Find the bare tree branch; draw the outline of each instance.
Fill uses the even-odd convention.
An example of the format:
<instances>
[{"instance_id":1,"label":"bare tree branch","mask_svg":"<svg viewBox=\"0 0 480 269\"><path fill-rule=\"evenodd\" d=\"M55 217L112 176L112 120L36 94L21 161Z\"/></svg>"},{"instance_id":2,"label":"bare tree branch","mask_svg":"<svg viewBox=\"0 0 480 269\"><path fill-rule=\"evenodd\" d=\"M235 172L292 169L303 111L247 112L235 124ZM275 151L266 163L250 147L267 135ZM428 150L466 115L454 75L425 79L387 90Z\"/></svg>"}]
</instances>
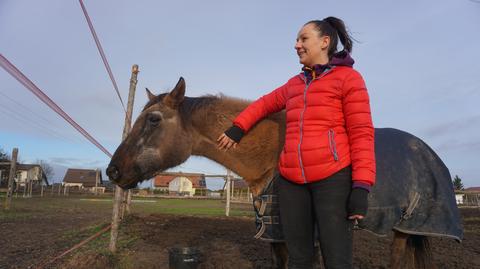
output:
<instances>
[{"instance_id":1,"label":"bare tree branch","mask_svg":"<svg viewBox=\"0 0 480 269\"><path fill-rule=\"evenodd\" d=\"M37 160L36 162L40 165L47 179L47 180L51 178L54 174L53 168L49 163L44 160Z\"/></svg>"}]
</instances>

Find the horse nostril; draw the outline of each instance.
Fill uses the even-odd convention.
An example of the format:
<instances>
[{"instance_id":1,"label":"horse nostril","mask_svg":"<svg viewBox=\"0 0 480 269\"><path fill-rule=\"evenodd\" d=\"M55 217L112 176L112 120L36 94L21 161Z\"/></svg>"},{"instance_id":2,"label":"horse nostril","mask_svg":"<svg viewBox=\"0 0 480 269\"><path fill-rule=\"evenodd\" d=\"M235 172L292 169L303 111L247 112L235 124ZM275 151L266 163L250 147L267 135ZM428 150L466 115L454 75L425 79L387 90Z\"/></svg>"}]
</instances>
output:
<instances>
[{"instance_id":1,"label":"horse nostril","mask_svg":"<svg viewBox=\"0 0 480 269\"><path fill-rule=\"evenodd\" d=\"M118 179L120 175L119 171L116 166L115 166L112 165L107 168L106 172L108 176L111 180L116 180Z\"/></svg>"}]
</instances>

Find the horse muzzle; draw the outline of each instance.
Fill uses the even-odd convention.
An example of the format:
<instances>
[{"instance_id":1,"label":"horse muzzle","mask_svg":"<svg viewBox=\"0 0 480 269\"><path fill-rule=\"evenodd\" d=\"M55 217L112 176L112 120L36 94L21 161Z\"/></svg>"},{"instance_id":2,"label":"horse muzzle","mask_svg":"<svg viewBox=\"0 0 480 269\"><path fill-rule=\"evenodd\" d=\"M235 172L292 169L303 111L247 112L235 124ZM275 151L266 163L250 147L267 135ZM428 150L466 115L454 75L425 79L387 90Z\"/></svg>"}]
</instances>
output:
<instances>
[{"instance_id":1,"label":"horse muzzle","mask_svg":"<svg viewBox=\"0 0 480 269\"><path fill-rule=\"evenodd\" d=\"M117 167L113 165L109 165L106 171L106 173L111 181L113 181L117 182L118 179L120 179L120 172Z\"/></svg>"}]
</instances>

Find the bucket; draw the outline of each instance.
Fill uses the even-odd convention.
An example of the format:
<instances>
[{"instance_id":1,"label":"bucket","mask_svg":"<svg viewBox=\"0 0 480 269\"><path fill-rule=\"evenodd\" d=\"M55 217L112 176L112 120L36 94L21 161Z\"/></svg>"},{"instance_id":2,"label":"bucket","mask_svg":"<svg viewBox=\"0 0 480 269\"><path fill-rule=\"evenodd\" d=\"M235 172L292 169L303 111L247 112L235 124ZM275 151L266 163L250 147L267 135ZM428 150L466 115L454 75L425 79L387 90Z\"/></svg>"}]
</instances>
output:
<instances>
[{"instance_id":1,"label":"bucket","mask_svg":"<svg viewBox=\"0 0 480 269\"><path fill-rule=\"evenodd\" d=\"M187 247L175 247L169 249L169 269L196 269L200 263L200 253L197 248Z\"/></svg>"}]
</instances>

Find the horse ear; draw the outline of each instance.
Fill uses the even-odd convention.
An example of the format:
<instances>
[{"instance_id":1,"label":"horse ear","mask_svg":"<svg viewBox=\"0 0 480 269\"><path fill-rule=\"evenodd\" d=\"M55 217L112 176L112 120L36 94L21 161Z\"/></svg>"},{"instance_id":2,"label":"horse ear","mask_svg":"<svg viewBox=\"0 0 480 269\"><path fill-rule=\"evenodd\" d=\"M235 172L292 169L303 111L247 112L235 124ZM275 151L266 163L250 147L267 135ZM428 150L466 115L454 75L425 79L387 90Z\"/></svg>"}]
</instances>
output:
<instances>
[{"instance_id":1,"label":"horse ear","mask_svg":"<svg viewBox=\"0 0 480 269\"><path fill-rule=\"evenodd\" d=\"M151 101L152 100L156 97L147 87L146 89L147 95L149 100Z\"/></svg>"},{"instance_id":2,"label":"horse ear","mask_svg":"<svg viewBox=\"0 0 480 269\"><path fill-rule=\"evenodd\" d=\"M183 100L185 95L185 90L186 86L185 81L181 76L175 87L167 96L165 99L166 104L172 107L172 108L176 108Z\"/></svg>"}]
</instances>

